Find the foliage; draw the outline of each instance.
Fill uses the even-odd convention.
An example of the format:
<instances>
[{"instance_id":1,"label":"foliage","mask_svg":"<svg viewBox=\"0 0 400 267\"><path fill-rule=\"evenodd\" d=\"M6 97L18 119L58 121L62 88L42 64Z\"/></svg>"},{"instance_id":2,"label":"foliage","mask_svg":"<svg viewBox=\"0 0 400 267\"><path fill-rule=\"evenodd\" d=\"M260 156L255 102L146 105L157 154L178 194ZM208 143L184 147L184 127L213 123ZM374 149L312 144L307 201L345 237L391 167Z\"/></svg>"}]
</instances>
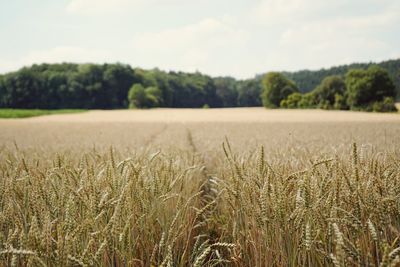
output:
<instances>
[{"instance_id":1,"label":"foliage","mask_svg":"<svg viewBox=\"0 0 400 267\"><path fill-rule=\"evenodd\" d=\"M244 80L238 80L231 77L218 77L214 78L197 72L193 73L177 72L172 71L166 72L158 69L146 70L138 68L132 69L129 65L119 64L81 64L64 63L60 64L41 64L23 68L15 72L0 75L0 108L60 109L106 109L127 108L130 104L127 96L130 88L135 84L141 84L147 93L146 100L142 107L200 108L207 104L211 107L262 106L279 107L281 101L294 92L298 92L297 85L303 93L313 90L311 94L304 94L297 104L298 108L333 108L348 109L347 104L343 104L343 98L347 101L348 96L343 94L343 82L340 75L344 75L346 71L355 67L364 69L371 64L355 64L314 71L271 73L270 76L276 78L274 87L268 88L274 90L265 90L267 75ZM393 60L377 64L386 70L399 91L400 83L399 74L400 60ZM374 102L382 102L384 96L395 97L392 92L382 91L378 100L358 106L353 105L352 109L371 109ZM341 102L336 104L335 94L342 95ZM380 80L377 84L387 82L387 77ZM354 99L354 92L350 91L350 99Z\"/></svg>"},{"instance_id":2,"label":"foliage","mask_svg":"<svg viewBox=\"0 0 400 267\"><path fill-rule=\"evenodd\" d=\"M129 107L132 108L148 108L159 107L161 103L162 99L162 93L160 89L156 87L152 86L145 89L142 85L143 84L134 84L131 88L128 93Z\"/></svg>"},{"instance_id":3,"label":"foliage","mask_svg":"<svg viewBox=\"0 0 400 267\"><path fill-rule=\"evenodd\" d=\"M263 87L263 91L261 96L264 107L275 108L280 106L281 101L287 97L291 94L298 91L298 89L294 83L281 74L276 72L271 72L266 74L262 81Z\"/></svg>"},{"instance_id":4,"label":"foliage","mask_svg":"<svg viewBox=\"0 0 400 267\"><path fill-rule=\"evenodd\" d=\"M128 93L129 107L132 108L139 108L148 107L148 101L145 89L141 84L134 84L131 88Z\"/></svg>"},{"instance_id":5,"label":"foliage","mask_svg":"<svg viewBox=\"0 0 400 267\"><path fill-rule=\"evenodd\" d=\"M246 79L248 80L238 81L237 89L238 91L238 101L237 105L241 107L263 106L262 105L261 97L262 90L262 86L261 82L254 79Z\"/></svg>"},{"instance_id":6,"label":"foliage","mask_svg":"<svg viewBox=\"0 0 400 267\"><path fill-rule=\"evenodd\" d=\"M289 108L293 109L294 108L298 108L301 101L303 97L301 93L298 92L290 94L286 99L283 99L280 103L280 107L285 108Z\"/></svg>"},{"instance_id":7,"label":"foliage","mask_svg":"<svg viewBox=\"0 0 400 267\"><path fill-rule=\"evenodd\" d=\"M346 99L343 95L339 94L335 94L335 101L333 107L334 109L339 110L347 110L348 108L346 101Z\"/></svg>"},{"instance_id":8,"label":"foliage","mask_svg":"<svg viewBox=\"0 0 400 267\"><path fill-rule=\"evenodd\" d=\"M369 108L374 103L383 101L385 97L395 97L395 87L389 76L387 71L377 66L371 66L366 70L358 69L350 70L346 75L346 85L347 103L350 108L356 110Z\"/></svg>"},{"instance_id":9,"label":"foliage","mask_svg":"<svg viewBox=\"0 0 400 267\"><path fill-rule=\"evenodd\" d=\"M384 101L378 101L373 103L372 106L372 111L377 112L393 112L397 110L393 97L386 97L382 100Z\"/></svg>"},{"instance_id":10,"label":"foliage","mask_svg":"<svg viewBox=\"0 0 400 267\"><path fill-rule=\"evenodd\" d=\"M315 108L317 104L316 98L314 93L312 92L307 93L303 94L301 99L298 103L298 107L301 108Z\"/></svg>"},{"instance_id":11,"label":"foliage","mask_svg":"<svg viewBox=\"0 0 400 267\"><path fill-rule=\"evenodd\" d=\"M328 76L322 80L321 84L316 87L313 91L317 103L320 103L324 101L330 107L334 105L335 101L335 95L344 95L346 88L346 86L343 80L340 76Z\"/></svg>"},{"instance_id":12,"label":"foliage","mask_svg":"<svg viewBox=\"0 0 400 267\"><path fill-rule=\"evenodd\" d=\"M214 79L214 82L217 96L221 99L222 103L222 107L236 107L238 104L238 83L234 78L228 77L218 77ZM250 90L250 88L247 88L247 90Z\"/></svg>"},{"instance_id":13,"label":"foliage","mask_svg":"<svg viewBox=\"0 0 400 267\"><path fill-rule=\"evenodd\" d=\"M387 112L396 110L394 103L395 87L389 76L387 71L377 66L370 66L367 70L357 69L348 71L345 81L339 76L331 76L327 77L312 91L303 95L299 94L292 94L280 102L282 107L291 108L311 108L347 110L345 109L381 112Z\"/></svg>"},{"instance_id":14,"label":"foliage","mask_svg":"<svg viewBox=\"0 0 400 267\"><path fill-rule=\"evenodd\" d=\"M80 108L88 109L95 108L108 109L126 107L127 103L126 96L129 88L136 79L134 72L130 66L119 64L106 64L102 65L88 64L81 64L83 65L63 63L64 64L48 64L34 65L29 68L26 67L16 72L9 73L2 76L0 84L0 107L15 108L36 108L47 109Z\"/></svg>"},{"instance_id":15,"label":"foliage","mask_svg":"<svg viewBox=\"0 0 400 267\"><path fill-rule=\"evenodd\" d=\"M338 66L314 71L307 70L303 70L294 72L283 72L284 75L296 83L302 93L313 91L312 90L320 84L325 77L332 76L344 76L349 70L354 69L366 69L372 65L377 65L383 68L388 71L390 77L393 81L396 87L396 91L398 96L400 97L400 59L391 60L385 61L378 63L355 63L347 65ZM261 80L262 75L257 78Z\"/></svg>"}]
</instances>

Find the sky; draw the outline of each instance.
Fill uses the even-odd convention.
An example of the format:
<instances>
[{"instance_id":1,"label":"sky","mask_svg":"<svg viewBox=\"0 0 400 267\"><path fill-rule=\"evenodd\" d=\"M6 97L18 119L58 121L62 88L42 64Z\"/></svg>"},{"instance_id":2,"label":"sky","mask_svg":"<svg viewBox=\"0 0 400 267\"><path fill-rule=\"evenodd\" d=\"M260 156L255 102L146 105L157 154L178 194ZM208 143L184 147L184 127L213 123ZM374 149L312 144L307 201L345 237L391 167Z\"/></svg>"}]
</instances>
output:
<instances>
[{"instance_id":1,"label":"sky","mask_svg":"<svg viewBox=\"0 0 400 267\"><path fill-rule=\"evenodd\" d=\"M257 74L269 71L293 71L303 69L316 69L356 62L380 61L400 58L400 0L173 0L11 0L0 0L0 74L38 63L74 62L79 63L125 63L135 67L194 72L198 71L214 76L228 75L238 78L250 78Z\"/></svg>"}]
</instances>

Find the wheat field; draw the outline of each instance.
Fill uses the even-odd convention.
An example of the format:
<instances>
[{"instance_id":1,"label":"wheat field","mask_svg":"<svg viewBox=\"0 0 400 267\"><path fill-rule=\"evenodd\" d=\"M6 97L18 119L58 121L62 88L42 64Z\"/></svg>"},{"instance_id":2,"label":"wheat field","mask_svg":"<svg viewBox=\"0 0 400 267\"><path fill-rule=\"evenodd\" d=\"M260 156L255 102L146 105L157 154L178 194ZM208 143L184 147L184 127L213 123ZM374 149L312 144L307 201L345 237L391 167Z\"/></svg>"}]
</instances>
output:
<instances>
[{"instance_id":1,"label":"wheat field","mask_svg":"<svg viewBox=\"0 0 400 267\"><path fill-rule=\"evenodd\" d=\"M396 114L376 114L356 112L294 110L266 110L259 108L236 109L182 110L164 109L133 111L92 111L80 114L55 115L15 120L0 120L0 266L400 266L400 116Z\"/></svg>"}]
</instances>

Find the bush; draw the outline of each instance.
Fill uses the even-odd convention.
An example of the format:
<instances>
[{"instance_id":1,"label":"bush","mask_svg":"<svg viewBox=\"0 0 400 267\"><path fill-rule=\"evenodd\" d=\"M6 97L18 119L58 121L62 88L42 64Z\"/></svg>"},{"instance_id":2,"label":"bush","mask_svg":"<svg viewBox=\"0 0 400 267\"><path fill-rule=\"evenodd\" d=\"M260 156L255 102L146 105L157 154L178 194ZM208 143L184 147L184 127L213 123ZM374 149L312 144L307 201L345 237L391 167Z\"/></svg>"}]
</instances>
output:
<instances>
[{"instance_id":1,"label":"bush","mask_svg":"<svg viewBox=\"0 0 400 267\"><path fill-rule=\"evenodd\" d=\"M287 99L283 99L280 103L280 107L283 108L288 108L288 106Z\"/></svg>"},{"instance_id":2,"label":"bush","mask_svg":"<svg viewBox=\"0 0 400 267\"><path fill-rule=\"evenodd\" d=\"M160 89L156 87L149 87L145 89L141 84L134 84L131 88L128 93L129 107L132 108L149 108L156 107L160 106L160 105L162 101L162 93Z\"/></svg>"},{"instance_id":3,"label":"bush","mask_svg":"<svg viewBox=\"0 0 400 267\"><path fill-rule=\"evenodd\" d=\"M280 107L287 108L292 108L290 109L297 108L298 108L298 104L302 99L302 95L303 94L295 92L297 93L293 93L290 95L285 99L280 102Z\"/></svg>"},{"instance_id":4,"label":"bush","mask_svg":"<svg viewBox=\"0 0 400 267\"><path fill-rule=\"evenodd\" d=\"M291 81L281 74L276 72L272 72L265 75L262 82L263 86L263 91L261 96L264 107L271 108L276 108L280 106L282 100L286 99L290 94L294 93L299 91L296 85Z\"/></svg>"},{"instance_id":5,"label":"bush","mask_svg":"<svg viewBox=\"0 0 400 267\"><path fill-rule=\"evenodd\" d=\"M346 104L346 99L343 95L337 94L335 94L335 101L333 107L334 109L339 110L344 110L348 109L348 106Z\"/></svg>"},{"instance_id":6,"label":"bush","mask_svg":"<svg viewBox=\"0 0 400 267\"><path fill-rule=\"evenodd\" d=\"M346 78L345 81L346 85L347 105L353 110L363 110L372 111L374 103L383 102L385 97L395 97L395 86L392 80L391 80L387 71L377 66L372 66L366 70L359 69L351 70L346 74ZM376 104L376 108L379 110L379 104Z\"/></svg>"},{"instance_id":7,"label":"bush","mask_svg":"<svg viewBox=\"0 0 400 267\"><path fill-rule=\"evenodd\" d=\"M318 104L317 106L318 108L327 110L332 109L332 106L328 100L321 100Z\"/></svg>"},{"instance_id":8,"label":"bush","mask_svg":"<svg viewBox=\"0 0 400 267\"><path fill-rule=\"evenodd\" d=\"M392 97L385 97L383 101L375 102L373 103L372 107L372 111L377 112L392 112L397 111L394 100Z\"/></svg>"},{"instance_id":9,"label":"bush","mask_svg":"<svg viewBox=\"0 0 400 267\"><path fill-rule=\"evenodd\" d=\"M315 95L316 100L320 107L325 107L325 109L331 108L334 105L335 101L335 94L344 95L346 88L345 84L343 80L340 76L329 76L325 78L324 78L320 85L319 85L312 91Z\"/></svg>"},{"instance_id":10,"label":"bush","mask_svg":"<svg viewBox=\"0 0 400 267\"><path fill-rule=\"evenodd\" d=\"M316 106L316 101L315 94L311 92L309 93L305 93L307 94L302 95L302 99L298 102L298 107L301 108L312 108Z\"/></svg>"}]
</instances>

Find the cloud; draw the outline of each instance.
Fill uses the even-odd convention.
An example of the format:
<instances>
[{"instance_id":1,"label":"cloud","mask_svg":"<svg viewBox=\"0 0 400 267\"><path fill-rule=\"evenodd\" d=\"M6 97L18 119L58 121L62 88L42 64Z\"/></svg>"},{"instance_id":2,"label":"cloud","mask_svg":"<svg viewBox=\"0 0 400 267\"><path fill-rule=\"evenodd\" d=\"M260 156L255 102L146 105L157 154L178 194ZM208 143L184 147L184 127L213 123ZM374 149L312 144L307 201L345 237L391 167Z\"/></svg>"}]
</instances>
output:
<instances>
[{"instance_id":1,"label":"cloud","mask_svg":"<svg viewBox=\"0 0 400 267\"><path fill-rule=\"evenodd\" d=\"M398 48L388 38L397 31L396 26L400 23L399 10L400 5L395 1L386 0L384 5L375 0L365 0L369 3L362 3L371 7L367 12L361 12L356 8L350 8L348 3L341 1L289 0L276 1L272 0L263 0L258 3L257 13L253 13L256 19L252 23L259 23L269 34L269 39L273 41L268 44L264 39L266 50L258 59L264 63L265 69L284 70L295 70L307 68L315 69L334 65L345 64L357 61L377 61L387 59L392 55L398 54Z\"/></svg>"},{"instance_id":2,"label":"cloud","mask_svg":"<svg viewBox=\"0 0 400 267\"><path fill-rule=\"evenodd\" d=\"M393 13L390 15L398 17L399 7L399 2L395 0L362 0L364 1L358 0L351 1L345 0L337 0L333 1L329 0L324 1L316 0L257 0L249 12L249 17L253 22L265 25L280 25L301 24L306 22L313 23L317 23L334 18L342 19L362 17L383 13Z\"/></svg>"},{"instance_id":3,"label":"cloud","mask_svg":"<svg viewBox=\"0 0 400 267\"><path fill-rule=\"evenodd\" d=\"M302 20L309 20L326 8L333 8L333 5L338 6L342 0L338 0L334 2L314 0L260 0L250 9L249 14L249 19L255 23L272 26L277 25L288 23L295 23Z\"/></svg>"},{"instance_id":4,"label":"cloud","mask_svg":"<svg viewBox=\"0 0 400 267\"><path fill-rule=\"evenodd\" d=\"M48 63L72 62L76 63L101 62L108 62L113 59L113 55L106 50L90 49L80 47L72 46L61 46L45 50L41 50L33 51L22 57L18 59L11 61L0 61L0 72L15 70L23 66L28 66L33 64Z\"/></svg>"},{"instance_id":5,"label":"cloud","mask_svg":"<svg viewBox=\"0 0 400 267\"><path fill-rule=\"evenodd\" d=\"M111 0L113 1L107 0L71 0L66 7L66 11L70 13L81 14L103 14L109 12L114 12L120 9L123 9L133 4L139 5L143 4L144 0L131 0L133 1L125 0Z\"/></svg>"},{"instance_id":6,"label":"cloud","mask_svg":"<svg viewBox=\"0 0 400 267\"><path fill-rule=\"evenodd\" d=\"M150 67L159 67L168 69L199 70L214 73L228 72L227 67L234 58L236 51L244 47L247 40L247 34L225 20L219 20L211 18L207 18L196 23L176 28L169 29L157 32L137 34L133 39L132 43L134 58L142 65Z\"/></svg>"},{"instance_id":7,"label":"cloud","mask_svg":"<svg viewBox=\"0 0 400 267\"><path fill-rule=\"evenodd\" d=\"M71 14L90 15L102 15L112 13L121 13L128 12L132 10L139 9L153 5L168 5L172 4L183 3L185 0L70 0L66 7L66 11Z\"/></svg>"},{"instance_id":8,"label":"cloud","mask_svg":"<svg viewBox=\"0 0 400 267\"><path fill-rule=\"evenodd\" d=\"M35 63L68 61L85 62L109 62L122 61L137 66L147 68L157 67L168 70L199 71L214 75L233 75L241 78L250 77L257 73L273 70L294 70L306 68L317 68L359 61L374 61L399 57L399 48L400 2L396 0L326 0L253 0L249 1L209 0L68 0L64 10L71 15L84 16L91 16L91 23L81 24L86 20L74 19L72 25L80 28L76 30L64 30L62 39L66 41L55 48L31 51L31 43L22 44L20 50L9 49L6 56L0 57L0 72ZM35 39L35 47L47 47L55 36L49 35ZM64 15L59 21L70 24L72 17ZM49 18L44 25L58 25ZM80 46L69 46L64 43L78 43ZM5 31L9 39L14 37ZM25 55L18 55L19 51L24 51Z\"/></svg>"}]
</instances>

